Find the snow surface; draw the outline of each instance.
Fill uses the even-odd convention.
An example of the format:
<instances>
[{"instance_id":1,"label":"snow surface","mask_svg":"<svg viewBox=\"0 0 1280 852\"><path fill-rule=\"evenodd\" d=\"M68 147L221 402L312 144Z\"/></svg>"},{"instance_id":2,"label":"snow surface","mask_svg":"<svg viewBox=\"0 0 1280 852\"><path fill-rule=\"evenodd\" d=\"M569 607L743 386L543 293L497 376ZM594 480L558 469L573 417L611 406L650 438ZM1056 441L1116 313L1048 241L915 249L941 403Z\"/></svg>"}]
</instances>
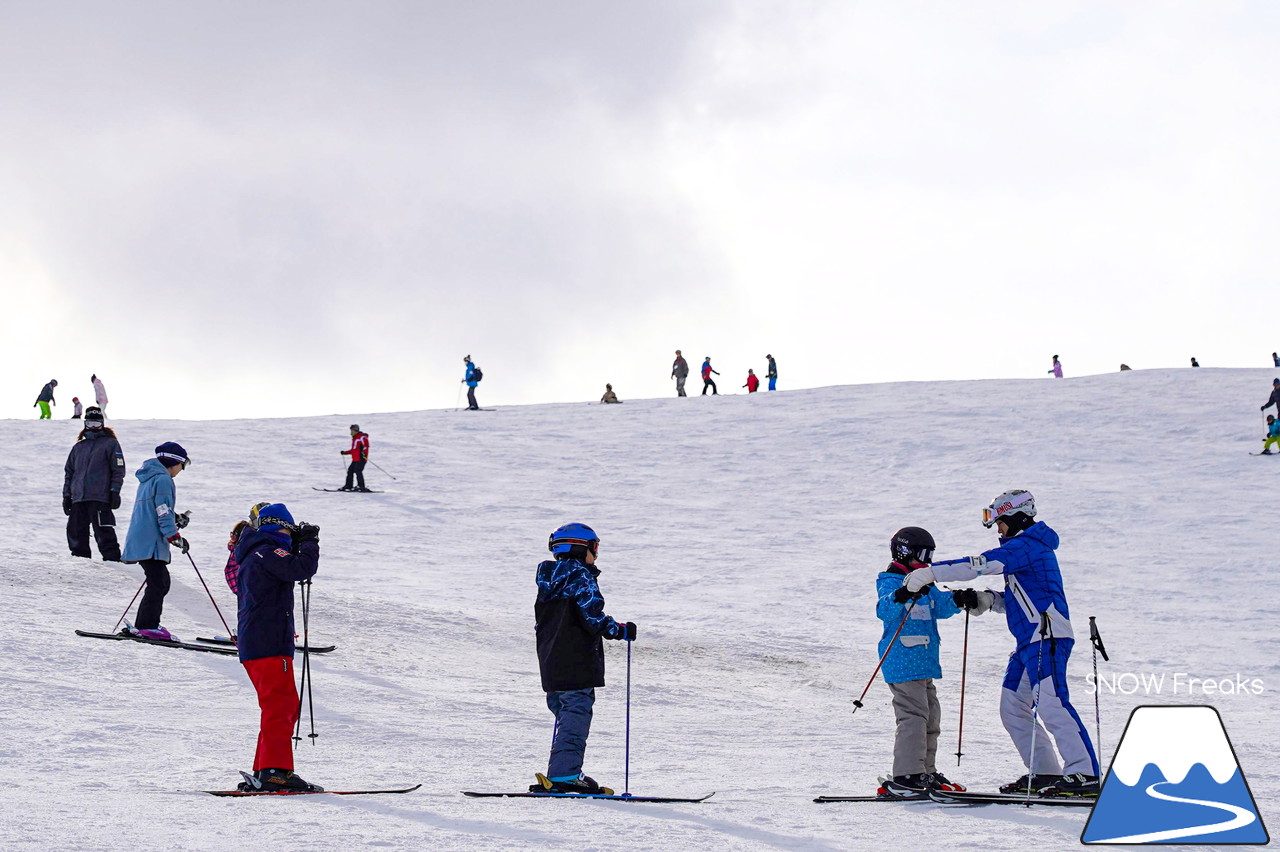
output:
<instances>
[{"instance_id":1,"label":"snow surface","mask_svg":"<svg viewBox=\"0 0 1280 852\"><path fill-rule=\"evenodd\" d=\"M896 527L923 524L937 537L940 558L973 554L996 541L979 523L980 508L1008 487L1028 487L1063 540L1060 556L1077 632L1096 614L1113 659L1101 671L1262 678L1263 695L1103 695L1103 745L1109 755L1135 705L1208 702L1218 706L1265 819L1277 799L1275 526L1280 458L1257 458L1270 371L1205 369L1131 372L1062 380L886 384L708 398L630 400L619 406L554 404L476 413L445 411L213 422L116 421L131 473L161 440L181 441L196 461L177 481L179 507L193 509L192 553L229 619L235 605L221 578L227 530L258 499L285 500L298 518L322 525L322 565L313 590L313 638L340 648L313 661L318 741L298 751L299 774L332 788L424 784L409 796L230 800L197 792L231 787L251 764L258 721L254 692L236 659L76 637L74 628L109 631L140 581L140 569L69 557L58 495L73 422L0 421L6 460L0 468L0 598L9 635L0 661L0 848L347 849L1010 849L1075 847L1086 813L913 805L813 805L813 795L870 793L889 766L893 725L887 689L879 682L855 717L851 705L875 664L874 582ZM631 792L717 795L703 805L464 799L459 790L523 789L545 765L552 720L539 687L532 629L533 577L550 529L576 519L602 534L601 581L609 614L639 623L633 662ZM999 683L1011 641L1000 617L972 620L963 765L954 767L962 617L942 623L944 725L939 766L974 789L989 789L1022 773L997 716ZM586 770L604 783L623 786L625 646L608 642L609 686L599 692ZM221 629L191 566L176 562L163 622L185 640ZM382 495L324 494L311 487L340 485L348 424L355 419L372 435L372 458L398 479L367 471ZM1073 696L1093 730L1088 651L1079 648L1071 664ZM129 478L120 515L125 525L136 481Z\"/></svg>"}]
</instances>

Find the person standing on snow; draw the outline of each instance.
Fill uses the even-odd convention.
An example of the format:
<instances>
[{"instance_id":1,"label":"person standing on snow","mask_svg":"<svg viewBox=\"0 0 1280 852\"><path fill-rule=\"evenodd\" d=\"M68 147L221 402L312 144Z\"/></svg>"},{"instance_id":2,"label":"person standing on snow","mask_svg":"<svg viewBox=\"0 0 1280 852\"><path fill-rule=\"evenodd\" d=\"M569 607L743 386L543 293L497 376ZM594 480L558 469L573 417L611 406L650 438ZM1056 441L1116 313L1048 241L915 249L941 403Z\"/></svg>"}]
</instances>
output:
<instances>
[{"instance_id":1,"label":"person standing on snow","mask_svg":"<svg viewBox=\"0 0 1280 852\"><path fill-rule=\"evenodd\" d=\"M340 490L347 491L370 492L365 483L363 473L369 457L369 436L365 433L361 432L358 424L351 424L350 431L352 442L351 449L340 451L344 455L349 455L351 460L347 472L345 484ZM358 484L353 488L353 476Z\"/></svg>"},{"instance_id":2,"label":"person standing on snow","mask_svg":"<svg viewBox=\"0 0 1280 852\"><path fill-rule=\"evenodd\" d=\"M240 566L236 582L238 606L237 644L239 658L257 693L261 716L252 777L238 785L241 791L322 792L324 788L308 783L294 772L292 736L301 705L294 677L294 582L309 582L318 570L318 526L296 523L284 503L265 505L258 514L258 527L244 530L232 555Z\"/></svg>"},{"instance_id":3,"label":"person standing on snow","mask_svg":"<svg viewBox=\"0 0 1280 852\"><path fill-rule=\"evenodd\" d=\"M1052 356L1052 364L1051 369L1047 372L1051 374L1056 378L1063 378L1063 369L1058 356L1056 354Z\"/></svg>"},{"instance_id":4,"label":"person standing on snow","mask_svg":"<svg viewBox=\"0 0 1280 852\"><path fill-rule=\"evenodd\" d=\"M190 547L179 531L187 525L188 513L175 514L176 489L173 480L191 463L186 450L175 442L166 442L155 448L156 457L147 460L135 474L139 483L122 558L123 562L141 564L146 578L146 586L131 633L147 638L168 641L179 640L160 624L164 600L171 583L168 567L170 560L170 545L178 547L184 555Z\"/></svg>"},{"instance_id":5,"label":"person standing on snow","mask_svg":"<svg viewBox=\"0 0 1280 852\"><path fill-rule=\"evenodd\" d=\"M108 398L102 381L94 373L91 377L91 382L95 391L95 400L97 405L102 411L105 417L105 412L108 401Z\"/></svg>"},{"instance_id":6,"label":"person standing on snow","mask_svg":"<svg viewBox=\"0 0 1280 852\"><path fill-rule=\"evenodd\" d=\"M475 389L483 377L483 372L472 361L469 354L463 358L467 369L463 381L468 386L467 397L469 405L468 410L480 410L475 394Z\"/></svg>"},{"instance_id":7,"label":"person standing on snow","mask_svg":"<svg viewBox=\"0 0 1280 852\"><path fill-rule=\"evenodd\" d=\"M1195 357L1191 357L1190 362L1190 366L1193 368L1199 368L1200 365Z\"/></svg>"},{"instance_id":8,"label":"person standing on snow","mask_svg":"<svg viewBox=\"0 0 1280 852\"><path fill-rule=\"evenodd\" d=\"M119 508L121 500L120 493L124 478L125 462L120 445L113 431L104 425L102 414L96 407L90 407L84 415L84 426L68 456L64 469L63 509L67 519L67 539L71 555L91 559L89 536L91 527L103 561L116 562L121 561L121 552L115 530L114 510Z\"/></svg>"},{"instance_id":9,"label":"person standing on snow","mask_svg":"<svg viewBox=\"0 0 1280 852\"><path fill-rule=\"evenodd\" d=\"M713 374L718 375L720 374L711 367L711 357L707 355L701 368L701 375L704 382L702 395L706 395L707 388L710 387L713 395L718 395L718 393L715 382L709 377Z\"/></svg>"},{"instance_id":10,"label":"person standing on snow","mask_svg":"<svg viewBox=\"0 0 1280 852\"><path fill-rule=\"evenodd\" d=\"M746 382L742 387L747 388L749 393L756 393L759 386L759 378L754 373L754 369L749 369Z\"/></svg>"},{"instance_id":11,"label":"person standing on snow","mask_svg":"<svg viewBox=\"0 0 1280 852\"><path fill-rule=\"evenodd\" d=\"M884 626L877 653L883 658L882 673L891 693L896 723L892 777L886 780L877 794L895 798L926 799L928 789L962 791L966 788L949 780L937 769L935 760L942 714L933 681L941 678L940 643L937 620L954 616L961 611L951 595L930 584L913 593L903 587L903 577L932 563L935 541L926 529L908 526L895 533L890 542L892 562L876 579L877 613Z\"/></svg>"},{"instance_id":12,"label":"person standing on snow","mask_svg":"<svg viewBox=\"0 0 1280 852\"><path fill-rule=\"evenodd\" d=\"M71 419L82 419L83 407L78 397L72 397L73 407L73 414L71 415Z\"/></svg>"},{"instance_id":13,"label":"person standing on snow","mask_svg":"<svg viewBox=\"0 0 1280 852\"><path fill-rule=\"evenodd\" d=\"M39 407L40 411L39 420L52 419L52 415L50 409L51 405L56 406L56 401L54 397L55 389L58 384L57 379L51 379L42 389L32 407Z\"/></svg>"},{"instance_id":14,"label":"person standing on snow","mask_svg":"<svg viewBox=\"0 0 1280 852\"><path fill-rule=\"evenodd\" d=\"M601 541L591 528L578 522L559 527L549 536L548 548L556 558L539 563L536 574L535 630L541 680L548 707L556 718L555 732L546 775L538 774L538 783L530 786L530 792L579 793L612 793L582 773L586 743L589 734L596 688L605 686L605 663L602 638L631 641L636 639L636 624L621 624L606 614L597 579L600 572L595 566Z\"/></svg>"},{"instance_id":15,"label":"person standing on snow","mask_svg":"<svg viewBox=\"0 0 1280 852\"><path fill-rule=\"evenodd\" d=\"M1264 411L1273 405L1277 406L1277 413L1280 413L1280 377L1273 378L1273 389L1267 402L1259 410Z\"/></svg>"},{"instance_id":16,"label":"person standing on snow","mask_svg":"<svg viewBox=\"0 0 1280 852\"><path fill-rule=\"evenodd\" d=\"M777 368L776 361L770 353L766 355L768 363L766 378L768 379L768 391L776 391L777 373Z\"/></svg>"},{"instance_id":17,"label":"person standing on snow","mask_svg":"<svg viewBox=\"0 0 1280 852\"><path fill-rule=\"evenodd\" d=\"M1274 415L1267 415L1266 421L1268 428L1267 436L1264 440L1264 447L1261 454L1272 454L1271 447L1273 443L1280 447L1280 421L1277 421Z\"/></svg>"},{"instance_id":18,"label":"person standing on snow","mask_svg":"<svg viewBox=\"0 0 1280 852\"><path fill-rule=\"evenodd\" d=\"M675 359L673 362L671 375L676 381L676 385L678 398L687 396L685 389L685 384L689 371L689 365L682 355L681 350L677 349L675 352Z\"/></svg>"},{"instance_id":19,"label":"person standing on snow","mask_svg":"<svg viewBox=\"0 0 1280 852\"><path fill-rule=\"evenodd\" d=\"M1003 612L1017 644L1004 677L1000 710L1002 721L1030 772L1002 788L1001 792L1026 793L1028 789L1051 794L1093 796L1099 792L1098 763L1090 737L1068 695L1067 667L1074 640L1061 574L1055 554L1060 536L1043 522L1034 520L1036 509L1032 493L1013 489L997 497L983 512L983 526L997 528L1001 545L961 564L921 568L907 576L904 586L911 593L933 582L963 581L983 575L1005 577L1003 596L991 591L959 590L955 600L979 616L989 610ZM1054 743L1063 760L1054 754Z\"/></svg>"},{"instance_id":20,"label":"person standing on snow","mask_svg":"<svg viewBox=\"0 0 1280 852\"><path fill-rule=\"evenodd\" d=\"M1273 362L1274 367L1280 367L1280 353L1274 352L1272 354Z\"/></svg>"}]
</instances>

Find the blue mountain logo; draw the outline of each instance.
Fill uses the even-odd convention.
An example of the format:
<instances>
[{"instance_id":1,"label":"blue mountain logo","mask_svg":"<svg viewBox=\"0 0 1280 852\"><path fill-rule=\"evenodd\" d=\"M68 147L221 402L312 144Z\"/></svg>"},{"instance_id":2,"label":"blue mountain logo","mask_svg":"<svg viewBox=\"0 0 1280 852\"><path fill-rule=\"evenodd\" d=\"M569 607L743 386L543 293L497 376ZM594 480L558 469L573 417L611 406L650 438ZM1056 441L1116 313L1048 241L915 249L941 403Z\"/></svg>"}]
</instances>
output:
<instances>
[{"instance_id":1,"label":"blue mountain logo","mask_svg":"<svg viewBox=\"0 0 1280 852\"><path fill-rule=\"evenodd\" d=\"M1144 706L1133 710L1100 795L1080 839L1086 844L1267 844L1269 837L1218 713L1212 706Z\"/></svg>"}]
</instances>

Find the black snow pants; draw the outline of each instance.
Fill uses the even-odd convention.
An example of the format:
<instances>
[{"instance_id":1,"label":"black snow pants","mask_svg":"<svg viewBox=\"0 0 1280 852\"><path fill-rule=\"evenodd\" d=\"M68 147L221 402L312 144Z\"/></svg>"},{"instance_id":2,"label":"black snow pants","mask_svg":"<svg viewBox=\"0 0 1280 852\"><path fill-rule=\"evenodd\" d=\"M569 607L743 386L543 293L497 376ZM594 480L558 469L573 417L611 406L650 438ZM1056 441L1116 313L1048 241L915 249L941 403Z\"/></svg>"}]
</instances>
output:
<instances>
[{"instance_id":1,"label":"black snow pants","mask_svg":"<svg viewBox=\"0 0 1280 852\"><path fill-rule=\"evenodd\" d=\"M91 529L99 551L104 561L120 561L121 553L115 530L115 517L107 502L93 501L85 501L72 504L71 512L67 520L67 540L71 554L78 557L92 558L89 539Z\"/></svg>"},{"instance_id":2,"label":"black snow pants","mask_svg":"<svg viewBox=\"0 0 1280 852\"><path fill-rule=\"evenodd\" d=\"M140 564L146 575L146 584L142 599L138 607L137 616L134 626L138 629L154 629L160 626L164 599L170 589L171 581L167 563L157 560L142 560Z\"/></svg>"},{"instance_id":3,"label":"black snow pants","mask_svg":"<svg viewBox=\"0 0 1280 852\"><path fill-rule=\"evenodd\" d=\"M366 461L352 461L348 467L346 480L344 488L351 490L354 476L358 489L365 489L365 482L363 472L367 463Z\"/></svg>"}]
</instances>

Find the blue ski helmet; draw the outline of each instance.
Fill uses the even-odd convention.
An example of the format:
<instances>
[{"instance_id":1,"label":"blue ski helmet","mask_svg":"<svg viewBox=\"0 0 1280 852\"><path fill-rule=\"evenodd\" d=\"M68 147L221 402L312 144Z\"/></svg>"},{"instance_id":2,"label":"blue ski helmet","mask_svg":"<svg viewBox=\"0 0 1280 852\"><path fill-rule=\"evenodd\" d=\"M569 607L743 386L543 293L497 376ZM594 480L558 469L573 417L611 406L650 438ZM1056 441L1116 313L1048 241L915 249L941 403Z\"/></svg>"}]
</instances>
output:
<instances>
[{"instance_id":1,"label":"blue ski helmet","mask_svg":"<svg viewBox=\"0 0 1280 852\"><path fill-rule=\"evenodd\" d=\"M550 535L548 545L549 551L557 555L570 554L573 547L580 546L589 549L593 554L598 552L599 537L590 527L580 523L570 523L560 527Z\"/></svg>"}]
</instances>

